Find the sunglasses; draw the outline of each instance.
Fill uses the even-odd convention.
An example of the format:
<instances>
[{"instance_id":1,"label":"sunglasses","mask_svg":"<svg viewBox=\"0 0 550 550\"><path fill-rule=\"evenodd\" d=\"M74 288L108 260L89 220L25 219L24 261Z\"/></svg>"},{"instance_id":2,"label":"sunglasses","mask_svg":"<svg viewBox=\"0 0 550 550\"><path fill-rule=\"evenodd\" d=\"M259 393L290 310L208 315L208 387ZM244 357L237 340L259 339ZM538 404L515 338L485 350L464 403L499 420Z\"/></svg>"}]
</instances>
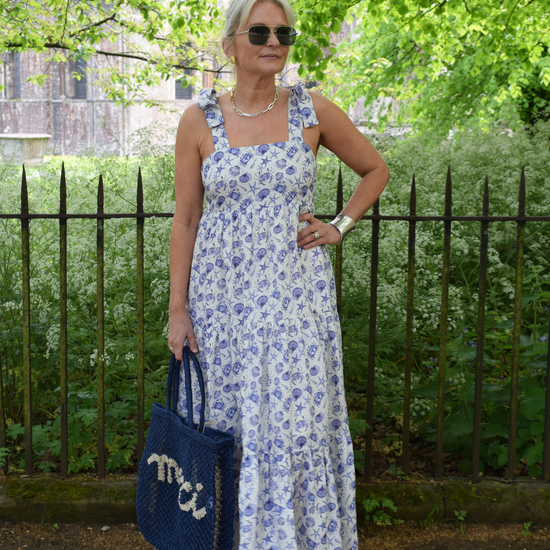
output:
<instances>
[{"instance_id":1,"label":"sunglasses","mask_svg":"<svg viewBox=\"0 0 550 550\"><path fill-rule=\"evenodd\" d=\"M269 39L271 34L271 28L265 25L255 25L250 27L247 31L243 31L235 34L248 34L249 42L254 45L265 45ZM291 46L295 44L298 32L292 27L288 26L278 26L273 30L279 42L283 46Z\"/></svg>"}]
</instances>

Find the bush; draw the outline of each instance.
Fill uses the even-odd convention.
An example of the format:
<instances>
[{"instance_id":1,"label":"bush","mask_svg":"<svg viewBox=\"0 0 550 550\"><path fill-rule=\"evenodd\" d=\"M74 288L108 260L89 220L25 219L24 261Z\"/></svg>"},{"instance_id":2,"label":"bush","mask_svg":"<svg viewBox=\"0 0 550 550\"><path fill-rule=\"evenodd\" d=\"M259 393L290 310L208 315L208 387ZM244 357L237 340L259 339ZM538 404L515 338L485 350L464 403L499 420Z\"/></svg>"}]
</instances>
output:
<instances>
[{"instance_id":1,"label":"bush","mask_svg":"<svg viewBox=\"0 0 550 550\"><path fill-rule=\"evenodd\" d=\"M378 142L393 176L379 203L382 214L407 214L412 173L416 174L418 214L442 215L447 166L451 164L454 215L480 214L484 178L489 177L491 215L515 215L521 166L525 164L528 215L550 213L550 177L547 172L550 125L539 125L533 133L492 134L465 131L433 147L416 136L397 142ZM136 220L105 220L105 355L107 469L111 471L136 467ZM69 220L68 245L70 470L74 472L96 467L96 260L95 220ZM38 453L37 466L46 472L55 469L59 460L59 255L57 219L31 221L31 265L34 449ZM472 430L473 372L476 342L479 223L453 222L452 239L446 405L445 451L455 453L461 468L468 472ZM516 227L511 222L490 225L485 356L486 370L483 417L482 467L500 468L506 458ZM155 145L155 136L166 135L165 129L153 127L135 136L133 149L137 156L127 158L87 156L66 159L68 212L94 213L99 173L104 174L105 212L130 212L135 209L138 166L143 172L145 212L174 211L173 148ZM404 366L408 223L381 222L377 323L375 409L376 423L392 427L388 439L380 444L387 454L399 456ZM521 350L521 395L518 440L519 452L532 476L540 474L544 403L544 374L548 319L550 234L549 223L533 222L526 226L524 293ZM442 222L417 222L412 413L414 426L428 442L433 441L437 375L442 239ZM366 425L364 411L368 349L368 318L370 263L370 222L362 222L345 242L342 313L345 369L352 435L358 444ZM0 351L12 467L23 466L23 434L20 223L16 220L0 220ZM161 400L167 368L166 339L169 295L168 244L171 222L170 218L145 221L146 416L150 414L152 401ZM51 158L46 164L28 170L30 212L58 212L61 158ZM319 153L316 212L334 213L338 161L331 154ZM17 212L20 207L20 168L4 163L0 164L1 212ZM344 166L344 196L349 197L359 178Z\"/></svg>"},{"instance_id":2,"label":"bush","mask_svg":"<svg viewBox=\"0 0 550 550\"><path fill-rule=\"evenodd\" d=\"M416 175L417 215L442 215L444 211L444 192L447 169L450 164L453 186L453 215L481 215L485 175L490 181L490 215L517 215L521 168L525 166L527 215L547 215L550 211L550 176L548 169L550 124L538 124L533 132L485 134L479 131L462 132L432 147L419 136L391 144L381 143L392 177L380 200L380 214L407 215L412 176ZM475 351L476 345L480 224L475 222L454 222L452 226L448 329L445 451L455 453L461 470L470 471ZM501 468L507 452L509 391L516 247L516 223L491 223L489 230L489 261L486 304L485 376L482 454L482 467ZM550 290L550 223L532 222L526 225L520 372L522 388L518 432L518 457L524 457L530 475L539 475L542 450L543 387L546 362ZM406 290L408 247L408 222L383 222L380 226L380 259L378 275L375 412L378 424L393 426L393 439L401 437L393 425L402 412L405 342ZM424 439L434 442L434 418L437 394L443 222L426 221L416 223L415 305L413 329L414 359L412 382L412 416ZM368 316L370 268L370 222L363 222L344 244L343 310L344 360L354 425L364 420L368 347ZM345 196L350 196L358 177L344 167ZM320 160L334 172L337 162L329 157ZM324 189L323 198L334 192ZM393 456L399 456L399 445Z\"/></svg>"},{"instance_id":3,"label":"bush","mask_svg":"<svg viewBox=\"0 0 550 550\"><path fill-rule=\"evenodd\" d=\"M132 219L105 220L105 365L107 470L113 471L135 466L137 438L136 313L136 220ZM67 177L67 211L73 213L91 213L96 211L98 177L103 174L106 212L130 212L136 209L137 172L140 165L144 183L144 207L146 211L173 211L175 203L173 188L173 149L151 145L151 134L157 130L152 128L136 136L133 148L143 155L139 158L102 157L52 158L45 164L27 170L30 212L55 213L59 211L59 179L64 159ZM68 220L68 310L69 470L75 472L95 467L97 458L96 301L96 220ZM60 456L59 339L59 232L57 220L33 220L31 224L31 316L33 376L33 447L37 455L37 466L44 471L55 469ZM0 352L8 422L7 436L12 448L11 460L15 467L23 468L23 419L21 249L19 221L0 220L0 240L4 243L0 251ZM147 219L144 234L145 287L146 419L150 416L152 402L162 399L167 371L167 298L169 290L167 247L171 223L169 218ZM2 212L17 212L20 208L20 168L0 163Z\"/></svg>"}]
</instances>

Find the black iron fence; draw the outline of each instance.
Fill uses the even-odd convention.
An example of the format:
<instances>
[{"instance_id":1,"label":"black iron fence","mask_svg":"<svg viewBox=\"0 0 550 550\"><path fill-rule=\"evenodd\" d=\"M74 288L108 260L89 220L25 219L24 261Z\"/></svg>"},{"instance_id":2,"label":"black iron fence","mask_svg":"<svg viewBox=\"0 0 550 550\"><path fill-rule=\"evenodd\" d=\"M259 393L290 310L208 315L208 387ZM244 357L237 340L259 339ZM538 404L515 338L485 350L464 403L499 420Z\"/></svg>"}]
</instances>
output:
<instances>
[{"instance_id":1,"label":"black iron fence","mask_svg":"<svg viewBox=\"0 0 550 550\"><path fill-rule=\"evenodd\" d=\"M446 179L444 216L420 216L416 214L416 191L414 175L411 186L409 215L379 215L379 201L374 205L372 214L362 217L372 223L370 285L369 350L368 359L366 420L369 427L365 435L365 481L372 481L374 400L376 348L376 325L380 222L394 220L405 221L409 223L407 285L407 309L406 313L402 453L401 469L409 475L411 410L411 385L413 358L413 336L416 222L437 221L444 224L442 271L435 466L435 477L440 480L443 475L443 446L445 399L445 374L447 354L451 228L453 222L480 222L480 238L478 306L473 427L472 482L479 481L479 467L484 357L484 337L489 223L494 222L509 222L517 225L516 266L514 297L513 341L511 360L510 407L508 459L508 478L513 479L516 460L516 438L518 418L520 339L524 260L525 226L527 222L550 222L550 215L525 216L525 174L520 174L518 216L489 216L489 183L485 180L482 216L452 216L452 175L449 168ZM137 225L137 406L138 462L143 451L145 430L144 338L144 223L146 218L172 218L172 213L143 213L143 189L141 171L138 172L136 212L114 214L104 213L103 179L100 175L97 196L97 212L93 214L67 214L65 168L61 172L59 214L29 214L26 174L23 166L21 192L21 214L0 214L0 218L21 220L23 300L23 360L25 447L25 468L28 475L33 473L31 374L30 271L29 231L31 219L58 219L60 244L60 347L61 475L66 479L68 470L67 295L67 219L97 219L97 419L98 474L100 479L105 477L104 290L104 219L135 218ZM542 474L544 482L550 480L550 339L548 340ZM335 274L338 303L340 309L343 262L343 244L336 247ZM2 383L0 375L0 448L6 446L6 423ZM338 178L336 214L343 209L343 192L341 170ZM332 219L335 214L315 215L320 219Z\"/></svg>"}]
</instances>

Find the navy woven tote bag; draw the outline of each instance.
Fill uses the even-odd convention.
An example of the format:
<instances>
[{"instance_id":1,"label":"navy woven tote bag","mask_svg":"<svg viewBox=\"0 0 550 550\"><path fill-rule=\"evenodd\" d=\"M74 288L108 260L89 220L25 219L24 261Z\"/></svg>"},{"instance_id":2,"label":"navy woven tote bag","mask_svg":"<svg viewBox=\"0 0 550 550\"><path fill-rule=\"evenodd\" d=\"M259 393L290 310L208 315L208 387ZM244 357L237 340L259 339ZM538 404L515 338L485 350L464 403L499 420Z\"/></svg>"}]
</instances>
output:
<instances>
[{"instance_id":1,"label":"navy woven tote bag","mask_svg":"<svg viewBox=\"0 0 550 550\"><path fill-rule=\"evenodd\" d=\"M158 550L231 550L233 541L234 493L232 465L234 441L233 435L207 427L204 422L205 400L204 381L200 364L189 348L185 346L183 356L187 404L187 418L183 419L176 412L181 362L172 354L168 376L166 392L166 408L159 403L153 405L152 416L147 439L139 470L136 504L139 527L147 541ZM190 359L196 371L201 393L200 424L193 424L193 406Z\"/></svg>"}]
</instances>

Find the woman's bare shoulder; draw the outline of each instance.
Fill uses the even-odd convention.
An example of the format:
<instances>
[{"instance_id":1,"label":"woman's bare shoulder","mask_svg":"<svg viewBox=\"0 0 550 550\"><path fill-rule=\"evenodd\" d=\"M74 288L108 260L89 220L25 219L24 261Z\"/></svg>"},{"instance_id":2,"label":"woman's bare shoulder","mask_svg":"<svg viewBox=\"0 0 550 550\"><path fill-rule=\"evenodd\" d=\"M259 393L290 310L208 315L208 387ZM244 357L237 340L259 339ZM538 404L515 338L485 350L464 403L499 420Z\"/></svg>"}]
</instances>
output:
<instances>
[{"instance_id":1,"label":"woman's bare shoulder","mask_svg":"<svg viewBox=\"0 0 550 550\"><path fill-rule=\"evenodd\" d=\"M178 126L176 148L190 149L191 147L197 151L202 150L209 138L211 142L211 133L203 110L196 103L191 105L182 113Z\"/></svg>"},{"instance_id":2,"label":"woman's bare shoulder","mask_svg":"<svg viewBox=\"0 0 550 550\"><path fill-rule=\"evenodd\" d=\"M312 99L314 107L317 117L320 121L326 117L337 117L344 115L347 119L347 116L343 110L332 101L317 91L307 90Z\"/></svg>"},{"instance_id":3,"label":"woman's bare shoulder","mask_svg":"<svg viewBox=\"0 0 550 550\"><path fill-rule=\"evenodd\" d=\"M182 114L180 118L179 125L180 129L183 126L186 131L193 130L199 130L205 127L208 127L204 112L198 105L196 102L185 109Z\"/></svg>"}]
</instances>

